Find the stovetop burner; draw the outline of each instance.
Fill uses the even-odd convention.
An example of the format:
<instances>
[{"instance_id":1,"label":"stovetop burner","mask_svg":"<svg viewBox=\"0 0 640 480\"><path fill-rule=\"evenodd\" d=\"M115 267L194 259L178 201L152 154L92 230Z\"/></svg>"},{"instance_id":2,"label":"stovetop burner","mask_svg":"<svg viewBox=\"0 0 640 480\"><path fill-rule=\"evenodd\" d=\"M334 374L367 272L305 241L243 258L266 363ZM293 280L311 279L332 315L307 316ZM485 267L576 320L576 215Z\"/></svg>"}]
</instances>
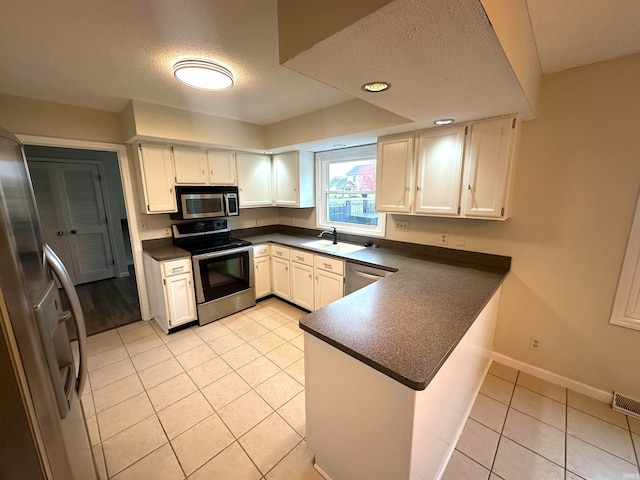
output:
<instances>
[{"instance_id":1,"label":"stovetop burner","mask_svg":"<svg viewBox=\"0 0 640 480\"><path fill-rule=\"evenodd\" d=\"M231 237L227 219L218 219L214 220L205 220L176 224L172 225L173 239L173 244L178 247L188 251L193 255L212 252L251 245L251 242Z\"/></svg>"}]
</instances>

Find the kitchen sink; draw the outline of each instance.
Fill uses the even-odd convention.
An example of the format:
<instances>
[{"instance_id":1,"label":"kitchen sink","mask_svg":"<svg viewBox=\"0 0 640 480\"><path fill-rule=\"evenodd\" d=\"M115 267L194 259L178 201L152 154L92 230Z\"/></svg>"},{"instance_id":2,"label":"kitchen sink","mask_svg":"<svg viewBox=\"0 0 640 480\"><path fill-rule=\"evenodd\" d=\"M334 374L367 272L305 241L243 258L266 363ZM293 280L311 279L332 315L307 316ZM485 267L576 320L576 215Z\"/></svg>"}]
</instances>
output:
<instances>
[{"instance_id":1,"label":"kitchen sink","mask_svg":"<svg viewBox=\"0 0 640 480\"><path fill-rule=\"evenodd\" d=\"M317 240L304 243L303 245L312 248L320 249L328 252L341 254L345 254L354 252L365 248L364 246L346 243L338 243L334 245L331 240L324 240Z\"/></svg>"}]
</instances>

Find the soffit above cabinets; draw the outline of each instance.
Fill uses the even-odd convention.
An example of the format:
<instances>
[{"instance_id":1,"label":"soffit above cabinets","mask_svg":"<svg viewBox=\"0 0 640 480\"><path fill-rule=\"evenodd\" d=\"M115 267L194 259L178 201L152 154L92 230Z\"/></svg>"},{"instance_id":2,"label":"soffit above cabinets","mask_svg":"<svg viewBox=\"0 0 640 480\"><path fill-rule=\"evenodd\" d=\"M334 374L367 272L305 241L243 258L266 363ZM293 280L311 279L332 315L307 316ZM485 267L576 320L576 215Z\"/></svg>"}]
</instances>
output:
<instances>
[{"instance_id":1,"label":"soffit above cabinets","mask_svg":"<svg viewBox=\"0 0 640 480\"><path fill-rule=\"evenodd\" d=\"M519 112L526 117L533 117L533 110L506 56L479 0L396 0L326 38L283 63L287 67L396 114L418 122L450 117L460 121L477 119ZM373 94L362 91L361 86L370 81L389 81L393 87L383 93Z\"/></svg>"}]
</instances>

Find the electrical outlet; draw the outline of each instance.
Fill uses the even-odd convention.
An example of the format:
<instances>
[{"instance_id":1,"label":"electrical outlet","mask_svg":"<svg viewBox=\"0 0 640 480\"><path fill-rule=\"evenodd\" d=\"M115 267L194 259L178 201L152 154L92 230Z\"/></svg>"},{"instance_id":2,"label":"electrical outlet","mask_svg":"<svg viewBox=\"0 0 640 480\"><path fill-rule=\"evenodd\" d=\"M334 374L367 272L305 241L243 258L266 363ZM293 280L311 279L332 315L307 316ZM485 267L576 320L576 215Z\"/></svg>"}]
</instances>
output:
<instances>
[{"instance_id":1,"label":"electrical outlet","mask_svg":"<svg viewBox=\"0 0 640 480\"><path fill-rule=\"evenodd\" d=\"M465 246L465 239L464 235L458 234L456 237L456 246Z\"/></svg>"},{"instance_id":2,"label":"electrical outlet","mask_svg":"<svg viewBox=\"0 0 640 480\"><path fill-rule=\"evenodd\" d=\"M394 224L395 226L395 230L400 231L408 231L408 221L401 221L397 220Z\"/></svg>"},{"instance_id":3,"label":"electrical outlet","mask_svg":"<svg viewBox=\"0 0 640 480\"><path fill-rule=\"evenodd\" d=\"M146 231L148 230L148 226L146 218L145 220L140 220L139 225L139 227L140 231Z\"/></svg>"},{"instance_id":4,"label":"electrical outlet","mask_svg":"<svg viewBox=\"0 0 640 480\"><path fill-rule=\"evenodd\" d=\"M446 233L441 233L440 235L439 233L438 241L440 245L448 245L448 234Z\"/></svg>"},{"instance_id":5,"label":"electrical outlet","mask_svg":"<svg viewBox=\"0 0 640 480\"><path fill-rule=\"evenodd\" d=\"M170 237L172 236L171 229L172 228L165 228L164 231L164 236L166 237Z\"/></svg>"},{"instance_id":6,"label":"electrical outlet","mask_svg":"<svg viewBox=\"0 0 640 480\"><path fill-rule=\"evenodd\" d=\"M541 346L539 339L532 337L530 337L530 346L529 344L530 349L535 350L540 350Z\"/></svg>"}]
</instances>

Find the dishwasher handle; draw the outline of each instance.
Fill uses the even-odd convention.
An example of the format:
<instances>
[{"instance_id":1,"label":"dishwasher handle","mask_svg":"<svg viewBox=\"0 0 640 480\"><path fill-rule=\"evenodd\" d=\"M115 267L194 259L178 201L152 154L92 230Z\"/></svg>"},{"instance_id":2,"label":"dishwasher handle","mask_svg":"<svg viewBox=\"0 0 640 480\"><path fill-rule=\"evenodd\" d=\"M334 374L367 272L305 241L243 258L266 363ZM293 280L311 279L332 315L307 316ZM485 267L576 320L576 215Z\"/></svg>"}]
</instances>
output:
<instances>
[{"instance_id":1,"label":"dishwasher handle","mask_svg":"<svg viewBox=\"0 0 640 480\"><path fill-rule=\"evenodd\" d=\"M376 275L368 273L359 270L353 269L352 268L351 272L358 276L376 281L384 278L384 276Z\"/></svg>"}]
</instances>

